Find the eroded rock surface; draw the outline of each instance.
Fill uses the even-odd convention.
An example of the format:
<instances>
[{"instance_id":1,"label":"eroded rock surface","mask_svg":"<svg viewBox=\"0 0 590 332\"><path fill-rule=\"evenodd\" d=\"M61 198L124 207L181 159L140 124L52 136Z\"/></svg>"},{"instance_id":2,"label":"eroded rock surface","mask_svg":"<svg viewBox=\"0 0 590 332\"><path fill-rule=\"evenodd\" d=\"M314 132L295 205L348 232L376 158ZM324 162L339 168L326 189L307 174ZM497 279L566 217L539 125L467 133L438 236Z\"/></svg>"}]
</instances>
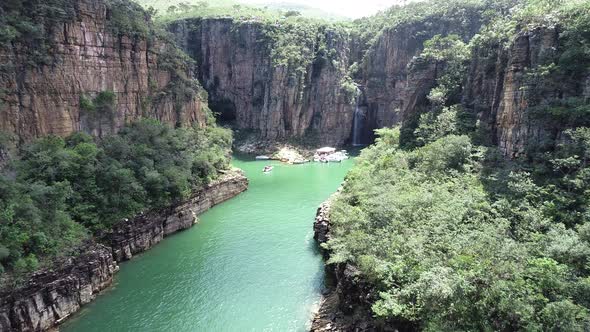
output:
<instances>
[{"instance_id":1,"label":"eroded rock surface","mask_svg":"<svg viewBox=\"0 0 590 332\"><path fill-rule=\"evenodd\" d=\"M350 140L355 103L342 89L342 80L346 74L350 54L348 39L329 31L324 32L327 50L335 50L331 60L318 56L308 63L302 71L273 63L271 55L272 43L264 33L264 25L258 22L235 22L231 19L189 19L173 23L170 28L176 37L178 43L198 64L199 79L209 94L212 109L222 113L222 119L234 122L237 128L254 131L263 139L272 140L313 136L320 145L341 145ZM317 45L300 45L311 48L315 53Z\"/></svg>"},{"instance_id":2,"label":"eroded rock surface","mask_svg":"<svg viewBox=\"0 0 590 332\"><path fill-rule=\"evenodd\" d=\"M188 68L180 64L167 64L167 54L172 46L156 38L151 40L141 37L114 34L109 27L111 18L104 0L76 0L76 15L66 22L59 23L47 30L46 37L51 47L45 57L49 62L36 61L31 54L37 51L30 45L16 44L10 48L0 48L0 61L3 66L0 72L0 131L15 133L20 142L50 134L64 136L76 131L84 131L100 136L113 133L126 123L142 117L151 117L173 125L180 124L206 123L203 108L206 102L197 95L180 100L173 92L173 85L179 82L179 75L188 75ZM95 114L81 110L80 99L86 97L91 99L101 92L113 92L117 99L112 114Z\"/></svg>"},{"instance_id":3,"label":"eroded rock surface","mask_svg":"<svg viewBox=\"0 0 590 332\"><path fill-rule=\"evenodd\" d=\"M92 243L82 248L80 256L65 259L57 263L53 269L44 270L33 275L23 286L3 291L0 295L0 331L44 331L61 322L78 310L83 305L93 300L99 292L111 284L114 273L118 270L118 266L111 253L111 249L103 245Z\"/></svg>"},{"instance_id":4,"label":"eroded rock surface","mask_svg":"<svg viewBox=\"0 0 590 332\"><path fill-rule=\"evenodd\" d=\"M121 222L113 227L112 233L107 236L107 241L113 249L113 255L118 262L130 259L133 255L147 250L157 244L165 237L175 232L189 228L197 222L197 216L213 206L231 198L246 190L248 185L248 179L240 172L235 171L226 174L203 189L196 192L187 200L181 203L162 210L149 212Z\"/></svg>"}]
</instances>

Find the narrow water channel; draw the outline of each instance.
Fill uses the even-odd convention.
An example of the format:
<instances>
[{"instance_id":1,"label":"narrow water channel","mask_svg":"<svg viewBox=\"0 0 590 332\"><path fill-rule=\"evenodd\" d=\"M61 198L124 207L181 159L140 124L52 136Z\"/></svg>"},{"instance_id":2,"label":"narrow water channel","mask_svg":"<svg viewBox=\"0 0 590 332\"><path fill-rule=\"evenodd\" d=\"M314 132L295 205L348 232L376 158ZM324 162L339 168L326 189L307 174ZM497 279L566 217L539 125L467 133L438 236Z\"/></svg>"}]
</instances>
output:
<instances>
[{"instance_id":1,"label":"narrow water channel","mask_svg":"<svg viewBox=\"0 0 590 332\"><path fill-rule=\"evenodd\" d=\"M200 216L200 223L189 230L173 235L149 251L122 265L112 287L59 328L61 332L111 331L304 331L314 305L319 300L323 282L323 262L313 240L312 224L317 206L338 188L353 161L349 160L339 164L325 164L313 163L293 166L272 162L274 169L269 175L260 172L268 162L234 158L233 164L243 169L250 181L249 189L238 197L217 206Z\"/></svg>"}]
</instances>

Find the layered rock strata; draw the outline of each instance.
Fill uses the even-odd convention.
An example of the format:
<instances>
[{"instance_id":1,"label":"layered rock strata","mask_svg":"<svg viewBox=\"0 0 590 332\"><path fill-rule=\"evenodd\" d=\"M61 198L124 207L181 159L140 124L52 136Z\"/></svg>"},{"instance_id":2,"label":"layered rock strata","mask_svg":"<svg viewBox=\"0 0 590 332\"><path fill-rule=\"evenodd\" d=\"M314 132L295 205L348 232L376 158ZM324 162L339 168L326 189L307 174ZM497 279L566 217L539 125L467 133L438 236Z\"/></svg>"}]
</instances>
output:
<instances>
[{"instance_id":1,"label":"layered rock strata","mask_svg":"<svg viewBox=\"0 0 590 332\"><path fill-rule=\"evenodd\" d=\"M5 290L0 295L0 331L45 331L58 324L77 311L81 306L94 300L98 293L110 285L114 274L119 268L111 253L111 249L103 245L93 243L81 248L81 254L73 258L68 258L56 263L54 269L44 270L33 275L24 285L13 290Z\"/></svg>"},{"instance_id":2,"label":"layered rock strata","mask_svg":"<svg viewBox=\"0 0 590 332\"><path fill-rule=\"evenodd\" d=\"M334 50L329 57L319 53L317 44L297 46L314 52L313 59L297 70L286 65L277 65L272 57L273 41L266 35L264 22L236 22L232 19L189 19L172 23L170 28L181 48L197 61L199 80L208 93L212 109L221 113L222 119L232 121L237 129L253 131L262 139L273 140L313 137L320 144L341 145L350 140L355 106L355 100L342 89L342 82L346 74L350 53L347 37L328 31L323 33L327 50Z\"/></svg>"},{"instance_id":3,"label":"layered rock strata","mask_svg":"<svg viewBox=\"0 0 590 332\"><path fill-rule=\"evenodd\" d=\"M165 237L178 231L189 228L198 221L197 216L213 206L233 197L247 189L248 181L241 173L228 173L212 183L205 188L194 193L189 199L178 204L162 210L154 211L139 215L127 221L122 222L114 226L112 232L107 237L106 241L112 248L114 258L118 261L128 260L134 255L149 249L159 242Z\"/></svg>"},{"instance_id":4,"label":"layered rock strata","mask_svg":"<svg viewBox=\"0 0 590 332\"><path fill-rule=\"evenodd\" d=\"M51 46L46 50L38 51L31 45L16 42L12 47L0 47L0 130L16 134L16 138L22 143L37 137L53 134L63 136L76 131L85 131L100 137L115 132L125 124L141 117L151 117L173 125L182 124L206 123L203 109L207 102L196 94L188 97L175 94L174 86L189 74L187 65L170 60L174 46L157 38L151 38L112 32L112 13L104 0L75 0L75 16L46 29L45 42ZM84 98L91 100L102 92L114 93L115 100L111 110L85 110L81 102ZM44 61L36 60L33 56L36 52L45 52ZM145 25L151 24L146 16ZM46 18L36 17L40 21Z\"/></svg>"}]
</instances>

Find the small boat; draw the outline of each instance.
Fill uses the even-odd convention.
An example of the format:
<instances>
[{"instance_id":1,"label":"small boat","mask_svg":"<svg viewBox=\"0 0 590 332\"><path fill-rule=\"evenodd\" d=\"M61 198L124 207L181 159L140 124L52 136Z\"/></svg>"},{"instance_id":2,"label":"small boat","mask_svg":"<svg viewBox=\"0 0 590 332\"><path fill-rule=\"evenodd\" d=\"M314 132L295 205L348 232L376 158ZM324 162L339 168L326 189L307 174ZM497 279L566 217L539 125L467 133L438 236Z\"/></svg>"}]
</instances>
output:
<instances>
[{"instance_id":1,"label":"small boat","mask_svg":"<svg viewBox=\"0 0 590 332\"><path fill-rule=\"evenodd\" d=\"M269 160L270 158L269 156L263 155L259 155L261 156L256 156L255 159L258 160Z\"/></svg>"},{"instance_id":2,"label":"small boat","mask_svg":"<svg viewBox=\"0 0 590 332\"><path fill-rule=\"evenodd\" d=\"M263 168L263 172L266 173L271 172L273 170L273 166L268 165Z\"/></svg>"}]
</instances>

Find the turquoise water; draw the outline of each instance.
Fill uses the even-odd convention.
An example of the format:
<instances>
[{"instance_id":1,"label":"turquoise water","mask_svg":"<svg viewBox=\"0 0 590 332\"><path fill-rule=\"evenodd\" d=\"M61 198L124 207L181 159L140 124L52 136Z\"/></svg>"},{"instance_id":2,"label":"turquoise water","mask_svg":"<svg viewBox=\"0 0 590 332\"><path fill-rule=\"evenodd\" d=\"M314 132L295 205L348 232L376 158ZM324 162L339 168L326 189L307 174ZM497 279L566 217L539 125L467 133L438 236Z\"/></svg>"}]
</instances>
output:
<instances>
[{"instance_id":1,"label":"turquoise water","mask_svg":"<svg viewBox=\"0 0 590 332\"><path fill-rule=\"evenodd\" d=\"M349 160L339 164L326 164L284 165L273 161L274 169L269 175L260 171L268 162L235 158L233 164L243 169L250 181L249 190L213 208L200 216L200 223L192 228L169 237L149 251L122 265L112 287L59 328L63 331L304 331L311 316L312 309L319 299L323 284L323 262L313 239L312 225L317 206L337 189L353 162Z\"/></svg>"}]
</instances>

